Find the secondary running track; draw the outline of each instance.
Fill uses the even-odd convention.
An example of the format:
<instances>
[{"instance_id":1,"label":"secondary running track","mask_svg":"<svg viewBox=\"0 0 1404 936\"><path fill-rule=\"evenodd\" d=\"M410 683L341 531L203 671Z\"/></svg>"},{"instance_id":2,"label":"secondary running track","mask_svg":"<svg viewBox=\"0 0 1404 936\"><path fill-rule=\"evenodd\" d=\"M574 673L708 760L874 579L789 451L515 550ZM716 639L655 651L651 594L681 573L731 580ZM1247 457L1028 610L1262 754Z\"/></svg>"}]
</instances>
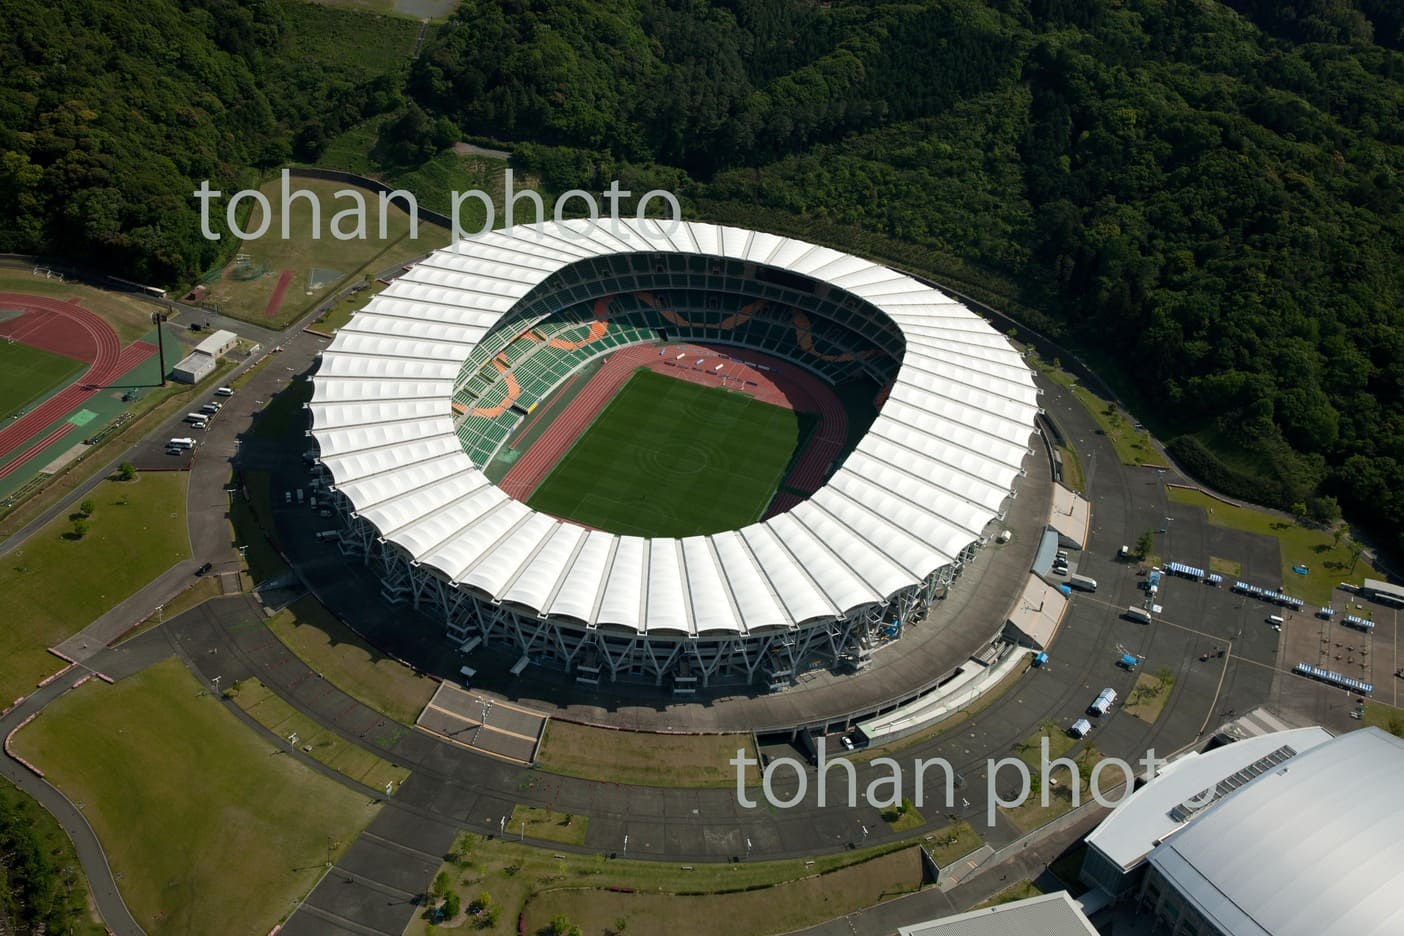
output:
<instances>
[{"instance_id":1,"label":"secondary running track","mask_svg":"<svg viewBox=\"0 0 1404 936\"><path fill-rule=\"evenodd\" d=\"M637 369L643 367L683 380L710 386L726 386L741 390L757 399L797 411L818 413L821 421L781 485L811 494L822 486L831 464L841 455L848 436L847 413L831 389L819 379L796 364L742 347L683 344L640 344L615 351L530 448L520 456L497 486L519 502L527 499ZM781 490L774 497L766 515L772 516L796 506L803 499Z\"/></svg>"},{"instance_id":2,"label":"secondary running track","mask_svg":"<svg viewBox=\"0 0 1404 936\"><path fill-rule=\"evenodd\" d=\"M144 342L136 342L123 349L116 333L107 322L72 299L68 301L19 293L0 293L0 308L22 310L22 314L0 323L0 335L28 345L89 363L89 368L73 383L0 429L0 460L23 448L23 454L0 468L0 479L7 476L68 431L65 427L49 428L78 408L88 399L153 354L158 349Z\"/></svg>"}]
</instances>

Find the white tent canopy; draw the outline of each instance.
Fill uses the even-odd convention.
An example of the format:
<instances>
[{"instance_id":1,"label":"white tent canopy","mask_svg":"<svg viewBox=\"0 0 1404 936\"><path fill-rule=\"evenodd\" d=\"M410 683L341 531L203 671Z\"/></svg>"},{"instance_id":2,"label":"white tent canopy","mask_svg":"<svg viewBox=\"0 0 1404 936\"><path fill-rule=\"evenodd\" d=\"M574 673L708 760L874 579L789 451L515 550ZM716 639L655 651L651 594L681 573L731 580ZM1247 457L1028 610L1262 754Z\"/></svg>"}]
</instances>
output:
<instances>
[{"instance_id":1,"label":"white tent canopy","mask_svg":"<svg viewBox=\"0 0 1404 936\"><path fill-rule=\"evenodd\" d=\"M438 251L372 299L325 350L309 408L323 463L354 511L415 561L440 571L449 581L534 611L647 634L746 633L828 619L883 602L954 562L997 515L1021 471L1038 404L1031 375L1018 353L980 317L930 287L869 261L789 238L701 223L601 222L574 221L493 233ZM534 513L491 484L463 451L454 433L451 399L461 367L485 334L546 278L579 260L635 252L696 255L753 263L812 278L848 292L888 315L906 337L905 353L887 401L857 450L813 498L770 520L737 531L679 540L616 536Z\"/></svg>"}]
</instances>

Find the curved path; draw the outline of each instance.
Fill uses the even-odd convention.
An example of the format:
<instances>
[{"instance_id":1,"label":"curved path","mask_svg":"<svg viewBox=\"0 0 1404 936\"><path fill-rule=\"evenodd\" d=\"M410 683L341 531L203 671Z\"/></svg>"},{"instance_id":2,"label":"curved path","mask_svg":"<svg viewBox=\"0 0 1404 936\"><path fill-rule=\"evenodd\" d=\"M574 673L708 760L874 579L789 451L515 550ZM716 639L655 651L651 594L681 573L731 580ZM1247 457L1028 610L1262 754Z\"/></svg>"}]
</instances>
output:
<instances>
[{"instance_id":1,"label":"curved path","mask_svg":"<svg viewBox=\"0 0 1404 936\"><path fill-rule=\"evenodd\" d=\"M11 754L9 742L11 735L31 719L39 715L48 704L69 690L77 680L92 671L74 664L0 717L0 729L5 739L5 758L0 758L0 774L13 783L52 814L72 841L98 910L109 931L117 936L143 936L144 931L134 918L121 895L99 839L81 810L59 790Z\"/></svg>"},{"instance_id":2,"label":"curved path","mask_svg":"<svg viewBox=\"0 0 1404 936\"><path fill-rule=\"evenodd\" d=\"M753 841L752 858L818 854L850 848L866 829L873 844L902 837L887 830L872 806L818 808L811 781L809 798L791 810L749 810L737 805L735 791L622 787L520 769L390 722L314 676L262 626L230 626L219 610L245 599L224 599L183 615L171 631L189 665L205 678L242 672L259 676L291 704L349 740L410 766L416 773L389 804L386 824L417 828L405 837L451 834L457 827L493 834L494 817L509 814L514 804L544 805L591 819L583 852L616 851L627 834L631 857L677 860L719 860L741 854L745 838ZM1175 661L1177 693L1156 725L1145 725L1128 716L1111 719L1096 739L1102 753L1134 758L1150 744L1169 750L1193 740L1213 707L1231 702L1242 711L1263 695L1261 673L1233 667L1233 656L1213 671L1195 664L1198 636L1169 625L1128 632L1110 603L1085 600L1074 606L1055 646L1055 666L1030 677L955 729L902 751L902 758L945 756L967 780L957 798L970 804L956 809L977 820L986 804L985 757L1006 754L1043 718L1059 719L1084 704L1088 686L1104 681L1108 648L1133 634L1160 660ZM287 342L288 353L258 376L235 400L250 410L226 408L191 476L191 535L197 557L222 562L232 553L223 526L225 463L253 405L284 385L290 371L305 366L322 344L304 335ZM1163 497L1148 499L1135 470L1120 467L1104 438L1091 439L1087 477L1099 480L1093 540L1104 554L1163 507ZM79 850L110 926L126 911L109 908L116 893L95 838ZM0 722L6 730L72 683L57 680ZM980 829L995 848L1007 845L1021 835L999 814L992 828ZM844 802L847 777L839 770L830 775L830 802ZM1073 410L1059 412L1078 436L1089 416ZM85 823L64 821L76 842L92 836ZM796 789L786 770L774 786L781 797ZM857 769L859 791L877 774L865 764ZM932 824L940 823L940 807L925 811ZM6 761L5 773L24 768ZM262 467L287 470L276 460Z\"/></svg>"}]
</instances>

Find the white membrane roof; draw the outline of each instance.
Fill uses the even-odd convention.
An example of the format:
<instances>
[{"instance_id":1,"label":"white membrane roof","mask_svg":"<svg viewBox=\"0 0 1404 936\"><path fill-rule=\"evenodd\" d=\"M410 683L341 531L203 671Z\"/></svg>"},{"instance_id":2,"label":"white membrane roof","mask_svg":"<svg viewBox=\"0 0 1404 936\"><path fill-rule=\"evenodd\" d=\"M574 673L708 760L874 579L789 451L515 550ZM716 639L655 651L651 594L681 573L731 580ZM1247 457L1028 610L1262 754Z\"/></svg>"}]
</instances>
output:
<instances>
[{"instance_id":1,"label":"white membrane roof","mask_svg":"<svg viewBox=\"0 0 1404 936\"><path fill-rule=\"evenodd\" d=\"M1019 354L984 320L936 290L880 265L802 241L712 224L580 220L492 233L439 250L369 301L325 350L309 407L322 461L353 510L414 561L481 595L586 624L662 636L745 634L827 620L886 600L954 561L997 515L1021 471L1038 406L1032 375ZM845 290L882 311L904 332L907 347L888 399L857 449L814 496L783 514L739 530L683 539L645 539L592 531L531 511L490 483L456 441L451 398L460 368L489 329L548 277L578 260L634 252L699 254L780 268Z\"/></svg>"}]
</instances>

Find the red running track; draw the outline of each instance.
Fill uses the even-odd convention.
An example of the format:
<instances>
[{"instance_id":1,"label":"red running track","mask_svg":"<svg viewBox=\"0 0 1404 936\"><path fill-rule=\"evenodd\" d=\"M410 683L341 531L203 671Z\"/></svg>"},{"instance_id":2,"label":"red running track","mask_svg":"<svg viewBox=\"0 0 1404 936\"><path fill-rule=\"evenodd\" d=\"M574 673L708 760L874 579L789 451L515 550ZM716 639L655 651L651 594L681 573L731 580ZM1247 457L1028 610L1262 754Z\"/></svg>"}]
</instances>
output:
<instances>
[{"instance_id":1,"label":"red running track","mask_svg":"<svg viewBox=\"0 0 1404 936\"><path fill-rule=\"evenodd\" d=\"M26 322L26 343L52 350L54 345L63 345L67 356L91 362L91 366L79 379L0 430L0 458L8 456L52 424L64 418L89 398L155 352L156 347L137 341L123 350L117 335L108 323L73 300L63 302L53 298L11 293L0 293L0 306L25 309L27 313L48 312L46 327L54 333L38 341L35 336L42 333ZM30 445L25 452L26 458L39 450ZM46 444L58 436L51 432L45 435ZM17 459L7 467L11 470L24 459Z\"/></svg>"},{"instance_id":2,"label":"red running track","mask_svg":"<svg viewBox=\"0 0 1404 936\"><path fill-rule=\"evenodd\" d=\"M52 430L43 437L26 448L15 458L0 468L0 481L25 465L30 459L61 438L75 427L71 424L65 422Z\"/></svg>"},{"instance_id":3,"label":"red running track","mask_svg":"<svg viewBox=\"0 0 1404 936\"><path fill-rule=\"evenodd\" d=\"M281 273L265 310L265 317L273 317L277 315L280 309L290 282L294 274L290 269Z\"/></svg>"},{"instance_id":4,"label":"red running track","mask_svg":"<svg viewBox=\"0 0 1404 936\"><path fill-rule=\"evenodd\" d=\"M518 501L525 501L629 378L641 366L673 377L708 386L721 386L723 375L731 387L743 383L745 392L760 400L798 411L819 413L821 421L783 484L810 493L822 486L829 465L840 455L847 438L847 413L830 388L814 375L790 362L742 347L709 347L692 344L636 345L616 351L531 447L523 453L497 486ZM780 491L773 500L768 516L791 509L799 500Z\"/></svg>"}]
</instances>

